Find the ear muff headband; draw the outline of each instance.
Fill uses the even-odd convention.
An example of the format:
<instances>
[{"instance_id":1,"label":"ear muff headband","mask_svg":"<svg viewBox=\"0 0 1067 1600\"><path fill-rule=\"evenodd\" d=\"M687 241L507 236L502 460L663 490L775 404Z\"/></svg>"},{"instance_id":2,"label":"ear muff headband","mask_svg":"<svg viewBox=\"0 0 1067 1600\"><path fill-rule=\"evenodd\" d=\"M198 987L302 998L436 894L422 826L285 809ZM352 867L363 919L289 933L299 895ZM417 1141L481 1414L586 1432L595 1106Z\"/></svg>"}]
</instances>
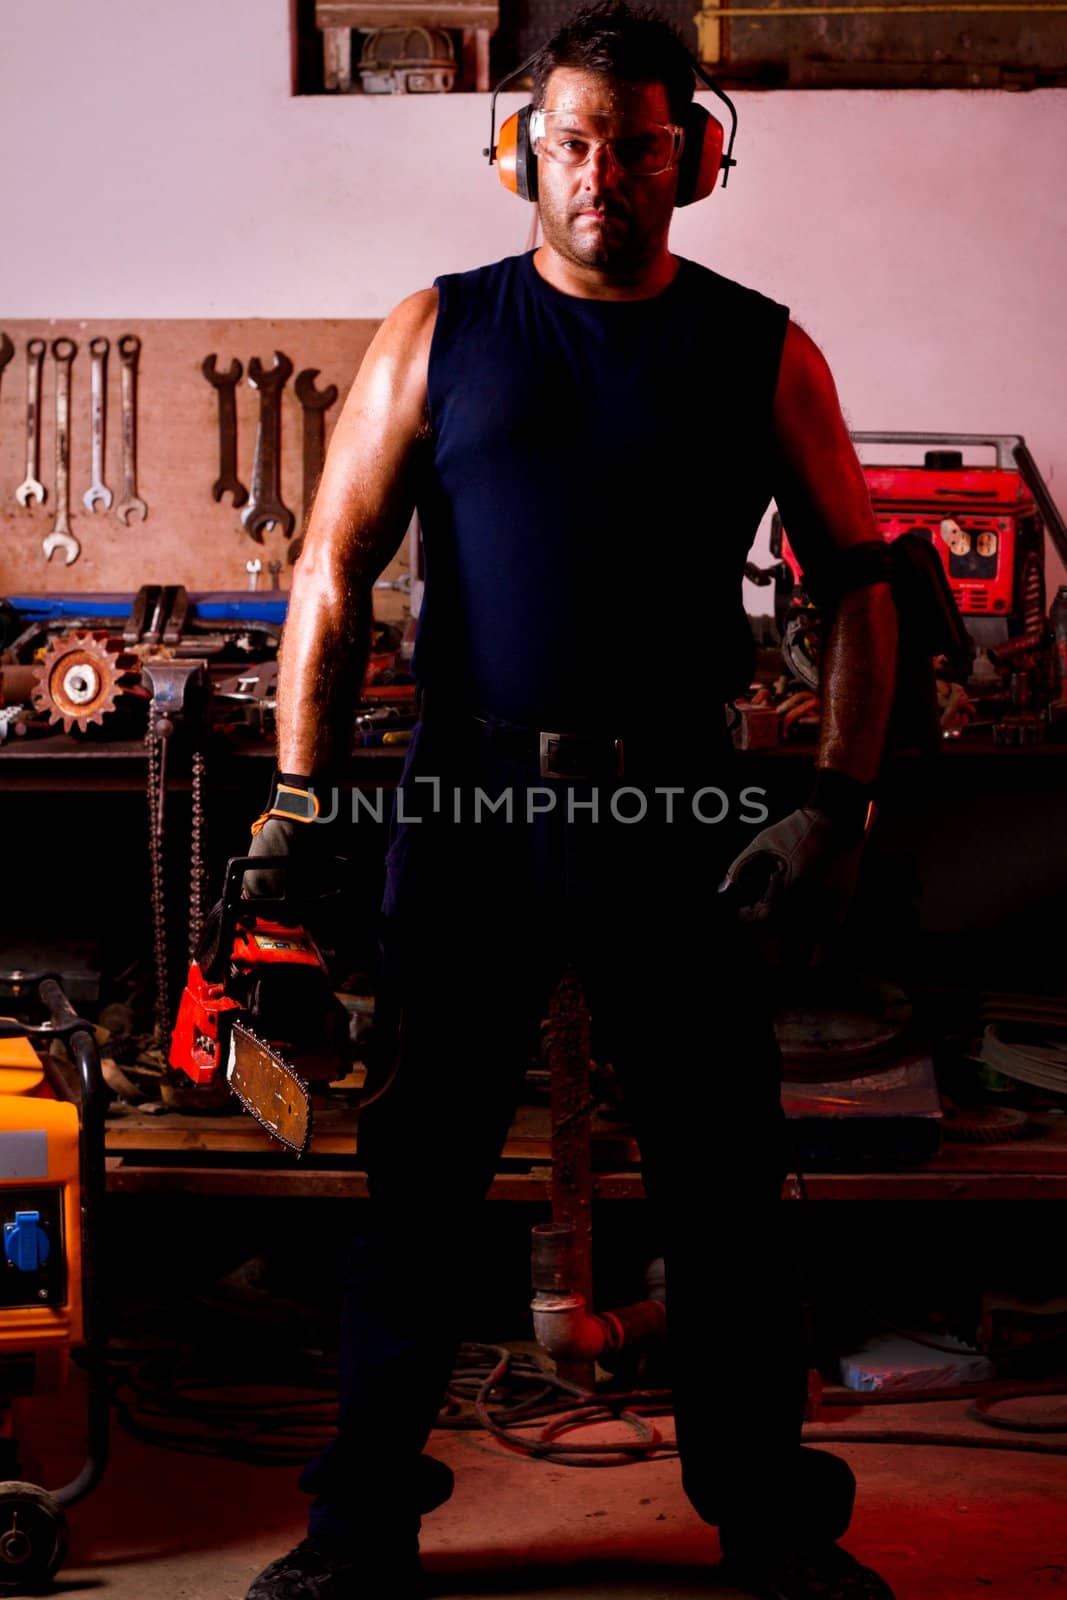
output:
<instances>
[{"instance_id":1,"label":"ear muff headband","mask_svg":"<svg viewBox=\"0 0 1067 1600\"><path fill-rule=\"evenodd\" d=\"M691 58L695 73L727 107L731 117L729 142L724 156L723 151L725 137L723 125L703 107L694 102L688 107L684 119L685 137L679 165L679 181L675 204L680 207L702 199L711 193L721 169L725 188L731 168L736 164L732 152L737 129L737 113L732 101L695 59ZM530 57L497 85L491 96L490 146L482 151L491 164L497 163L499 179L509 191L530 202L537 201L537 159L531 147L529 132L530 105L523 107L507 119L501 127L498 142L495 138L496 95L510 82L524 74L536 58Z\"/></svg>"}]
</instances>

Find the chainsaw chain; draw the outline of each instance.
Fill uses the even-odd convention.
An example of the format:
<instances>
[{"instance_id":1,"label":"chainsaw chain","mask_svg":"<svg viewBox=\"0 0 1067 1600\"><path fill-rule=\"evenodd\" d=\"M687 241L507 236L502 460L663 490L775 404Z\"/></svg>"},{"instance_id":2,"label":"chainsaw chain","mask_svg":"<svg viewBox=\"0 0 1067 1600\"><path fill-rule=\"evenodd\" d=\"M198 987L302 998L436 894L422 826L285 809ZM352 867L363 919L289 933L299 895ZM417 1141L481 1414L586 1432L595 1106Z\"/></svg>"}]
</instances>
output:
<instances>
[{"instance_id":1,"label":"chainsaw chain","mask_svg":"<svg viewBox=\"0 0 1067 1600\"><path fill-rule=\"evenodd\" d=\"M203 925L203 911L205 868L203 853L205 824L204 789L206 765L204 753L200 748L192 752L191 769L190 900L188 942L190 964L197 958Z\"/></svg>"},{"instance_id":2,"label":"chainsaw chain","mask_svg":"<svg viewBox=\"0 0 1067 1600\"><path fill-rule=\"evenodd\" d=\"M148 833L153 944L156 981L155 1025L154 1036L157 1043L164 1042L169 1035L169 986L164 872L165 737L157 731L156 720L150 711L146 739L148 764L147 773Z\"/></svg>"},{"instance_id":3,"label":"chainsaw chain","mask_svg":"<svg viewBox=\"0 0 1067 1600\"><path fill-rule=\"evenodd\" d=\"M156 991L154 1040L164 1045L169 1038L171 1021L165 887L166 755L172 725L164 718L157 718L150 713L148 728L146 732L148 829L151 904ZM202 931L205 869L203 851L205 817L204 792L206 765L203 751L197 748L191 755L191 804L190 885L188 940L190 961L195 959Z\"/></svg>"}]
</instances>

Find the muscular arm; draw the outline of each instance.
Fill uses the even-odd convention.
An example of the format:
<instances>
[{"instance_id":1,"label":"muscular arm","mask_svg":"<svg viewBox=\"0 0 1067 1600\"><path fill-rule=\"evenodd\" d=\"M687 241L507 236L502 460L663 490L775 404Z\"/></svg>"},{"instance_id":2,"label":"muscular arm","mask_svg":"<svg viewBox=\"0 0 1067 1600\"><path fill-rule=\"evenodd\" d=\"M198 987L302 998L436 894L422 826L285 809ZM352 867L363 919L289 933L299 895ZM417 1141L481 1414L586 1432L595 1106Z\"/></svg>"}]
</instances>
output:
<instances>
[{"instance_id":1,"label":"muscular arm","mask_svg":"<svg viewBox=\"0 0 1067 1600\"><path fill-rule=\"evenodd\" d=\"M843 417L830 369L816 345L797 325L789 323L774 404L774 428L777 450L775 499L803 569L831 565L836 551L881 537L873 515L866 483ZM816 766L836 770L867 785L875 778L879 767L893 691L898 621L888 584L881 583L846 594L838 605L822 660L822 721Z\"/></svg>"},{"instance_id":2,"label":"muscular arm","mask_svg":"<svg viewBox=\"0 0 1067 1600\"><path fill-rule=\"evenodd\" d=\"M382 324L366 353L333 434L309 520L303 551L295 570L281 657L277 699L278 767L286 773L321 777L345 760L350 749L354 709L367 659L374 581L398 547L413 514L418 459L430 436L427 412L427 366L437 304L437 292L428 289L402 302Z\"/></svg>"}]
</instances>

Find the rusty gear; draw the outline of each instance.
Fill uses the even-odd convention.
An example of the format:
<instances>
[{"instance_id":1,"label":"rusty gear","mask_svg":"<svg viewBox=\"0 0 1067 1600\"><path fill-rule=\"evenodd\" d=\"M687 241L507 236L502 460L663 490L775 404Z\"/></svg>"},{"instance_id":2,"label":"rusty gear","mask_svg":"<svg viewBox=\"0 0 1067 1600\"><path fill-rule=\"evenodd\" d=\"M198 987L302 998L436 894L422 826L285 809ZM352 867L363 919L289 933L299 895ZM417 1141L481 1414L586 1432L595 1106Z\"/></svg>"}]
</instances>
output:
<instances>
[{"instance_id":1,"label":"rusty gear","mask_svg":"<svg viewBox=\"0 0 1067 1600\"><path fill-rule=\"evenodd\" d=\"M122 639L101 631L79 631L69 635L50 639L41 659L39 676L31 695L38 711L48 712L50 723L62 722L66 733L75 725L84 730L92 723L102 724L105 716L116 709L121 698L138 689L140 677L140 665L137 657L124 649Z\"/></svg>"}]
</instances>

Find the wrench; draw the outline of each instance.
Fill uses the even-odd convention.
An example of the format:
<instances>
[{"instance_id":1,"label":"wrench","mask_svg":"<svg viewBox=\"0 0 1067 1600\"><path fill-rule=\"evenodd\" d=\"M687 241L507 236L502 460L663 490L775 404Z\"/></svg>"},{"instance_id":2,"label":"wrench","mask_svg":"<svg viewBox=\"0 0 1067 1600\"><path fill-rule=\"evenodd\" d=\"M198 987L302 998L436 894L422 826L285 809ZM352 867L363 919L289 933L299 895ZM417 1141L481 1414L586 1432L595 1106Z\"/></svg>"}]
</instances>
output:
<instances>
[{"instance_id":1,"label":"wrench","mask_svg":"<svg viewBox=\"0 0 1067 1600\"><path fill-rule=\"evenodd\" d=\"M15 346L6 332L0 332L0 376L14 355Z\"/></svg>"},{"instance_id":2,"label":"wrench","mask_svg":"<svg viewBox=\"0 0 1067 1600\"><path fill-rule=\"evenodd\" d=\"M113 515L128 527L130 516L136 513L142 522L147 515L147 504L137 495L136 478L136 386L137 366L141 343L137 336L128 334L119 338L118 345L121 361L123 466L123 498L115 505Z\"/></svg>"},{"instance_id":3,"label":"wrench","mask_svg":"<svg viewBox=\"0 0 1067 1600\"><path fill-rule=\"evenodd\" d=\"M315 389L315 381L320 369L304 369L296 377L294 388L303 410L303 520L301 533L288 549L288 562L294 564L301 553L313 498L321 473L324 456L324 413L336 400L338 393L337 386L331 384L320 392Z\"/></svg>"},{"instance_id":4,"label":"wrench","mask_svg":"<svg viewBox=\"0 0 1067 1600\"><path fill-rule=\"evenodd\" d=\"M245 569L249 576L249 581L248 586L249 590L254 591L258 589L258 580L262 567L262 561L258 558L246 560Z\"/></svg>"},{"instance_id":5,"label":"wrench","mask_svg":"<svg viewBox=\"0 0 1067 1600\"><path fill-rule=\"evenodd\" d=\"M293 364L283 352L276 351L273 367L265 372L257 356L253 356L248 362L248 383L260 391L261 409L254 456L251 499L241 514L241 521L247 532L259 543L263 543L263 531L280 522L285 538L291 534L295 520L293 512L282 503L280 491L281 403L282 390L293 370Z\"/></svg>"},{"instance_id":6,"label":"wrench","mask_svg":"<svg viewBox=\"0 0 1067 1600\"><path fill-rule=\"evenodd\" d=\"M6 332L0 332L0 376L14 355L15 346Z\"/></svg>"},{"instance_id":7,"label":"wrench","mask_svg":"<svg viewBox=\"0 0 1067 1600\"><path fill-rule=\"evenodd\" d=\"M44 556L49 561L57 548L65 550L65 565L73 564L80 552L80 544L71 532L69 520L70 396L72 362L77 352L77 345L69 338L59 337L51 345L56 368L55 421L56 512L54 527L42 544Z\"/></svg>"},{"instance_id":8,"label":"wrench","mask_svg":"<svg viewBox=\"0 0 1067 1600\"><path fill-rule=\"evenodd\" d=\"M39 479L39 422L42 364L47 345L45 339L33 338L27 342L27 423L26 478L15 492L16 501L25 509L32 497L39 505L46 499L46 491Z\"/></svg>"},{"instance_id":9,"label":"wrench","mask_svg":"<svg viewBox=\"0 0 1067 1600\"><path fill-rule=\"evenodd\" d=\"M238 480L236 465L237 441L236 388L243 371L241 361L233 359L226 373L219 374L216 369L216 355L212 354L204 358L200 366L204 376L218 391L220 468L219 475L211 489L214 502L219 502L223 494L229 492L232 496L232 505L236 508L244 505L248 499L248 489Z\"/></svg>"},{"instance_id":10,"label":"wrench","mask_svg":"<svg viewBox=\"0 0 1067 1600\"><path fill-rule=\"evenodd\" d=\"M103 480L105 457L106 415L106 379L109 339L99 336L90 340L89 347L91 358L91 421L92 483L82 496L86 511L93 512L97 501L101 501L107 510L112 506L113 493Z\"/></svg>"}]
</instances>

